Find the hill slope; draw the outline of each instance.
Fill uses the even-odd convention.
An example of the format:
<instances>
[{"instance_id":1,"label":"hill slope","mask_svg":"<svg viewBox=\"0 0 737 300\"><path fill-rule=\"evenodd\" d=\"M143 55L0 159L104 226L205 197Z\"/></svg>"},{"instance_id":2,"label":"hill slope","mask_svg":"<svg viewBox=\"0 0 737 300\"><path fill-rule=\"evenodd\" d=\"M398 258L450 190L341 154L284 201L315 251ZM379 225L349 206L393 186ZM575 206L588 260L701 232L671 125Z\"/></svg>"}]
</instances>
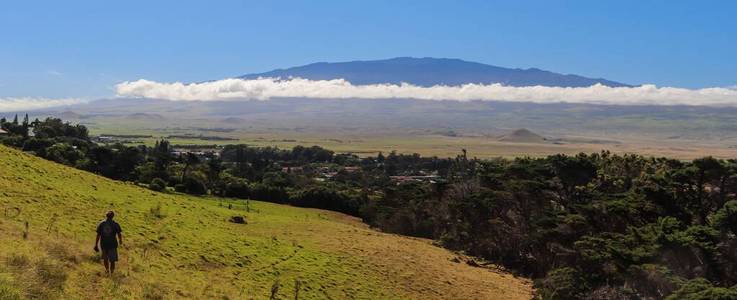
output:
<instances>
[{"instance_id":1,"label":"hill slope","mask_svg":"<svg viewBox=\"0 0 737 300\"><path fill-rule=\"evenodd\" d=\"M184 298L267 299L273 285L278 282L280 299L293 299L295 279L301 280L299 299L391 298L520 299L530 298L530 282L506 274L453 262L454 254L431 245L428 241L375 232L346 216L329 212L252 201L248 212L241 202L156 193L130 184L117 182L49 162L0 145L0 261L0 295L17 295L35 298L94 298L153 299ZM125 241L117 276L108 278L101 275L102 268L92 250L95 224L107 209L115 209L124 231ZM244 214L249 222L245 225L230 223L228 217Z\"/></svg>"},{"instance_id":2,"label":"hill slope","mask_svg":"<svg viewBox=\"0 0 737 300\"><path fill-rule=\"evenodd\" d=\"M263 73L243 75L238 78L251 79L262 77L298 77L315 80L345 79L352 83L361 85L386 83L399 84L403 82L422 86L445 85L459 85L469 83L480 83L484 84L499 83L510 86L534 86L587 87L598 83L604 85L613 87L628 86L625 84L599 78L591 78L575 75L566 75L534 68L526 69L511 69L456 59L399 57L385 60L357 61L330 63L322 62L284 69L278 69Z\"/></svg>"},{"instance_id":3,"label":"hill slope","mask_svg":"<svg viewBox=\"0 0 737 300\"><path fill-rule=\"evenodd\" d=\"M545 137L542 136L527 129L523 128L522 129L518 129L506 134L499 137L498 141L517 143L545 143L546 141Z\"/></svg>"}]
</instances>

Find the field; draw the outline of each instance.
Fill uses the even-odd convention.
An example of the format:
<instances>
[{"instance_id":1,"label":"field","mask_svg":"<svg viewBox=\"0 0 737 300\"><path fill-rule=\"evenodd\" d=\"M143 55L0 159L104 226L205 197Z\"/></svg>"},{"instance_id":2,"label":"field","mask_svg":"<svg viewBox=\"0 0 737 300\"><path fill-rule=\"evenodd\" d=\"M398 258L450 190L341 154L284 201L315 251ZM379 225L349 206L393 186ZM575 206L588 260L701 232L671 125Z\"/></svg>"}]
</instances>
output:
<instances>
[{"instance_id":1,"label":"field","mask_svg":"<svg viewBox=\"0 0 737 300\"><path fill-rule=\"evenodd\" d=\"M542 104L519 102L472 101L467 102L400 99L274 99L267 101L176 101L115 98L53 110L31 112L31 118L59 117L66 121L84 124L94 134L151 135L135 141L152 145L156 139L169 138L174 144L224 144L243 143L259 146L290 148L296 145L319 145L334 151L355 153L364 156L384 152L417 153L429 156L453 157L466 149L470 155L481 158L498 157L543 156L560 153L571 154L608 150L618 153L632 153L690 159L709 155L722 158L737 158L736 109L727 107L613 105L572 104L568 103ZM532 143L500 141L499 136L524 127L548 139L545 143ZM7 113L6 117L12 120L13 114Z\"/></svg>"},{"instance_id":2,"label":"field","mask_svg":"<svg viewBox=\"0 0 737 300\"><path fill-rule=\"evenodd\" d=\"M466 149L471 157L485 158L502 157L508 158L524 156L539 157L558 154L574 155L582 152L589 153L599 152L605 150L617 153L634 153L647 156L670 157L688 160L708 156L727 158L737 157L737 148L731 144L731 140L721 140L671 139L661 136L647 136L616 134L604 135L558 135L544 131L536 131L550 140L542 143L500 141L498 137L514 129L501 130L495 134L482 135L475 133L450 135L421 130L398 129L385 132L349 132L334 128L312 129L268 128L233 128L228 132L212 132L203 127L215 127L221 124L202 121L196 126L188 127L172 126L163 129L161 123L100 123L88 125L93 135L110 134L137 134L148 135L152 137L135 139L143 144L152 145L161 138L166 138L176 145L203 145L246 144L256 146L272 146L289 149L297 145L309 146L316 145L338 152L356 154L360 156L376 155L380 152L387 154L393 151L407 154L418 153L424 156L453 157L461 153L462 149ZM176 137L168 138L173 135L185 135L226 138L231 140L218 141Z\"/></svg>"},{"instance_id":3,"label":"field","mask_svg":"<svg viewBox=\"0 0 737 300\"><path fill-rule=\"evenodd\" d=\"M174 299L178 298L267 299L274 291L279 299L294 299L297 290L301 299L530 299L532 291L529 280L515 277L492 267L473 267L464 262L467 258L432 245L430 241L376 232L353 218L330 212L252 201L232 200L158 193L127 183L116 182L0 146L0 295L1 299L29 298L54 299ZM117 274L111 278L106 277L96 255L92 250L95 226L107 209L115 209L124 232L124 245ZM238 224L227 221L233 216L245 216L248 224Z\"/></svg>"}]
</instances>

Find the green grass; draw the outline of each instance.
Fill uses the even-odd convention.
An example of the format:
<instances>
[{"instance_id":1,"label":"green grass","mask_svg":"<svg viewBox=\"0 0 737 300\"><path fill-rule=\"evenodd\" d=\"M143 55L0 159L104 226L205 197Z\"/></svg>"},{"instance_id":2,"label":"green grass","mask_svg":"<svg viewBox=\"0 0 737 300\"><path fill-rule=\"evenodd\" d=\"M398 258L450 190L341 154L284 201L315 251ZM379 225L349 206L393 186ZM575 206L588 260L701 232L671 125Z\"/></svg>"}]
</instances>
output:
<instances>
[{"instance_id":1,"label":"green grass","mask_svg":"<svg viewBox=\"0 0 737 300\"><path fill-rule=\"evenodd\" d=\"M338 299L465 298L478 296L519 299L530 298L530 282L509 275L451 262L454 254L433 246L427 241L374 232L350 217L330 212L251 201L247 211L242 200L220 199L153 192L130 183L120 183L50 162L0 146L0 295L0 299L41 298L86 299L90 298L143 299L206 298L229 299L268 299L274 285L279 284L279 299L294 299L295 280L300 280L300 299ZM105 277L97 255L93 251L94 229L107 209L115 210L124 232L124 247L120 249L121 258L116 277ZM236 215L246 216L248 225L231 223L228 219Z\"/></svg>"}]
</instances>

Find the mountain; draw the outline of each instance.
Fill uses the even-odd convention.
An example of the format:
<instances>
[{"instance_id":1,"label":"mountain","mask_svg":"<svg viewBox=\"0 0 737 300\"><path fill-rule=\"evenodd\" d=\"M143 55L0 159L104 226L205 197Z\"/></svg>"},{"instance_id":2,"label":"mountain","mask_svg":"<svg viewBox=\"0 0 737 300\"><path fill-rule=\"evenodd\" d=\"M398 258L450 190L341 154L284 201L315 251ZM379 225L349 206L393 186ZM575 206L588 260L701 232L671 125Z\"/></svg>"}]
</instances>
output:
<instances>
[{"instance_id":1,"label":"mountain","mask_svg":"<svg viewBox=\"0 0 737 300\"><path fill-rule=\"evenodd\" d=\"M158 114L144 113L133 113L126 116L125 117L126 119L131 120L153 120L153 121L165 119L162 115Z\"/></svg>"},{"instance_id":2,"label":"mountain","mask_svg":"<svg viewBox=\"0 0 737 300\"><path fill-rule=\"evenodd\" d=\"M247 211L242 200L196 197L173 193L157 193L130 183L115 181L55 163L0 145L0 206L4 211L0 216L0 299L268 299L273 286L279 286L277 299L293 299L296 279L300 281L299 299L469 299L473 298L530 299L532 291L530 281L502 272L455 262L460 255L432 245L430 241L374 231L354 218L334 212L294 207L251 200ZM92 250L95 226L110 208L116 211L116 218L123 228L124 244L115 277L105 279L97 254ZM246 225L228 221L237 216L245 216Z\"/></svg>"},{"instance_id":3,"label":"mountain","mask_svg":"<svg viewBox=\"0 0 737 300\"><path fill-rule=\"evenodd\" d=\"M237 77L245 79L253 79L261 77L297 77L314 80L328 80L341 78L358 85L389 83L393 84L408 83L420 86L447 85L458 85L472 83L486 84L499 83L510 86L539 86L576 87L586 87L596 84L600 84L613 87L630 86L626 84L599 78L589 78L577 75L566 75L534 68L524 69L513 69L455 59L441 58L422 58L400 57L383 60L359 61L329 63L322 62L284 69L278 69L263 73L249 74Z\"/></svg>"},{"instance_id":4,"label":"mountain","mask_svg":"<svg viewBox=\"0 0 737 300\"><path fill-rule=\"evenodd\" d=\"M64 111L58 116L61 118L65 120L77 120L82 118L82 115L79 114L72 111Z\"/></svg>"},{"instance_id":5,"label":"mountain","mask_svg":"<svg viewBox=\"0 0 737 300\"><path fill-rule=\"evenodd\" d=\"M499 141L517 143L546 143L546 138L527 129L521 128L523 129L518 129L511 132L502 136L498 139Z\"/></svg>"}]
</instances>

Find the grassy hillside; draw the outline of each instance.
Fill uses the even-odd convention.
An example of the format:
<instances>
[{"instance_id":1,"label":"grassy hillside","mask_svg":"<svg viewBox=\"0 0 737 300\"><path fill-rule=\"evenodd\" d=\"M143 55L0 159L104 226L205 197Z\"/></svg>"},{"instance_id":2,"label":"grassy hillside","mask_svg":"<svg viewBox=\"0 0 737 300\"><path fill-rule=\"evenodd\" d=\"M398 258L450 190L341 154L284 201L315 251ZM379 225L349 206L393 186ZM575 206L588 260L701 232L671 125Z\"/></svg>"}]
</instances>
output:
<instances>
[{"instance_id":1,"label":"grassy hillside","mask_svg":"<svg viewBox=\"0 0 737 300\"><path fill-rule=\"evenodd\" d=\"M293 299L296 282L300 282L299 299L393 299L404 298L427 299L447 298L466 299L530 299L531 290L529 281L486 268L471 267L452 253L431 245L429 241L375 232L354 219L336 213L251 201L247 211L243 202L157 193L129 184L117 182L52 163L0 145L0 299L46 298L83 299L88 298L158 299L191 298L244 299L267 299L276 285L280 299ZM116 211L124 232L125 243L116 277L107 278L92 249L95 225L109 208ZM247 216L248 225L230 223L228 219L237 215Z\"/></svg>"}]
</instances>

